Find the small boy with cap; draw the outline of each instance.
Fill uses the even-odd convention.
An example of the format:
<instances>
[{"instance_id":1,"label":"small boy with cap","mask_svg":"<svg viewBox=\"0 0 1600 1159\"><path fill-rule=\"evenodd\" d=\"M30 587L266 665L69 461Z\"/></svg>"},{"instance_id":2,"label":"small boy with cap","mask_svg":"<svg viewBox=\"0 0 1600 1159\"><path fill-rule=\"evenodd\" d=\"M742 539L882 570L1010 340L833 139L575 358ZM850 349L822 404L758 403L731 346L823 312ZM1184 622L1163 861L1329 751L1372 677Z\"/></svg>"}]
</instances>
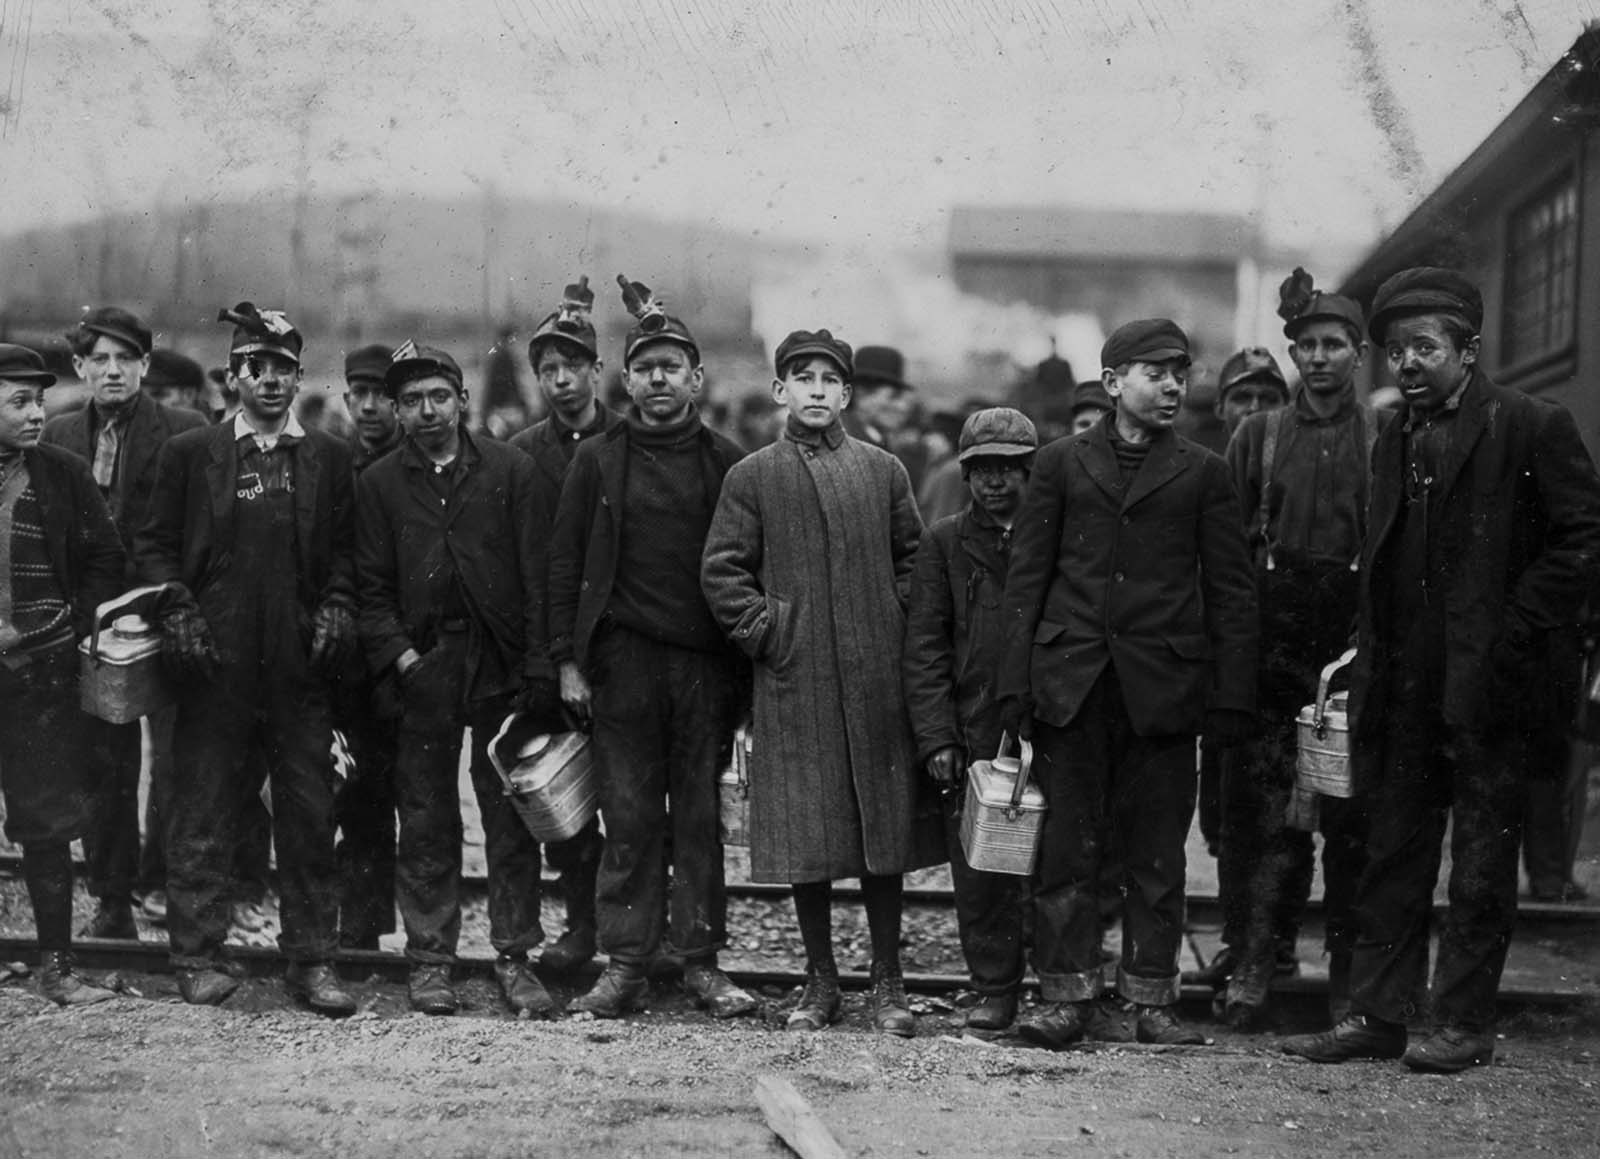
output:
<instances>
[{"instance_id":1,"label":"small boy with cap","mask_svg":"<svg viewBox=\"0 0 1600 1159\"><path fill-rule=\"evenodd\" d=\"M1102 382L1117 412L1085 434L1054 442L1039 452L1015 535L1004 603L1009 635L999 683L1003 725L1033 739L1035 775L1047 802L1036 873L1035 963L1045 1002L1018 1025L1023 1038L1061 1050L1085 1035L1102 994L1097 876L1108 835L1114 831L1124 867L1123 948L1116 989L1135 1009L1136 1035L1143 1042L1193 1044L1204 1040L1175 1017L1184 916L1185 844L1195 805L1195 736L1202 731L1221 740L1242 737L1254 726L1256 614L1254 585L1233 486L1223 460L1175 434L1191 361L1187 335L1169 319L1126 323L1102 347Z\"/></svg>"},{"instance_id":2,"label":"small boy with cap","mask_svg":"<svg viewBox=\"0 0 1600 1159\"><path fill-rule=\"evenodd\" d=\"M549 412L545 418L510 439L511 445L533 457L544 499L539 508L553 514L574 455L581 443L610 431L624 420L599 398L603 368L592 318L594 294L585 275L565 287L561 305L540 321L528 346L528 359ZM587 964L596 954L598 934L595 897L603 842L597 816L570 840L544 845L546 861L560 874L560 888L566 911L566 929L541 952L540 963L548 969L569 973ZM549 527L537 529L541 541L548 539ZM537 581L542 589L548 578L542 571Z\"/></svg>"},{"instance_id":3,"label":"small boy with cap","mask_svg":"<svg viewBox=\"0 0 1600 1159\"><path fill-rule=\"evenodd\" d=\"M807 984L787 1023L791 1029L820 1030L840 1016L839 981L831 935L832 882L842 878L860 878L872 947L870 1012L879 1032L910 1037L916 1027L904 989L899 948L903 872L944 859L931 788L920 774L906 714L900 667L907 587L922 528L905 469L892 454L847 436L839 416L850 395L852 348L825 330L792 332L776 349L773 397L789 412L784 437L730 469L706 544L701 576L706 596L723 629L755 664L750 810L752 878L790 883L807 959ZM926 798L926 841L917 842L919 809Z\"/></svg>"},{"instance_id":4,"label":"small boy with cap","mask_svg":"<svg viewBox=\"0 0 1600 1159\"><path fill-rule=\"evenodd\" d=\"M1108 415L1114 413L1115 405L1100 379L1092 379L1078 384L1073 393L1071 412L1071 425L1069 434L1078 435L1090 429Z\"/></svg>"},{"instance_id":5,"label":"small boy with cap","mask_svg":"<svg viewBox=\"0 0 1600 1159\"><path fill-rule=\"evenodd\" d=\"M1224 754L1219 885L1224 913L1223 950L1197 979L1226 991L1223 1014L1235 1029L1254 1029L1263 1021L1272 976L1296 970L1295 942L1313 874L1312 836L1285 823L1296 772L1298 714L1316 695L1320 670L1345 651L1356 610L1359 556L1365 536L1371 450L1380 429L1379 417L1357 400L1354 380L1367 352L1361 308L1350 298L1315 290L1311 276L1299 268L1281 286L1279 314L1302 385L1288 407L1244 416L1226 449L1255 563L1262 624L1258 696L1262 734ZM1330 1002L1335 1023L1345 1014L1354 926L1350 906L1363 863L1365 824L1359 803L1327 796L1320 801ZM1229 362L1264 362L1265 352L1246 350Z\"/></svg>"},{"instance_id":6,"label":"small boy with cap","mask_svg":"<svg viewBox=\"0 0 1600 1159\"><path fill-rule=\"evenodd\" d=\"M700 588L700 558L725 476L743 451L703 423L696 401L705 387L700 349L689 328L642 284L619 277L625 305L637 320L625 337L623 367L631 404L624 423L580 444L563 487L550 543L549 599L550 655L558 667L561 699L579 719L591 719L606 840L598 874L597 911L600 939L611 960L599 980L568 1009L613 1019L639 1007L647 997L649 968L667 936L685 963L684 985L694 1000L719 1018L756 1013L760 1005L716 967L717 952L726 939L723 854L718 832L717 777L729 759L748 684L748 666L728 644ZM671 834L669 897L667 834Z\"/></svg>"},{"instance_id":7,"label":"small boy with cap","mask_svg":"<svg viewBox=\"0 0 1600 1159\"><path fill-rule=\"evenodd\" d=\"M89 405L47 421L40 442L69 450L88 461L112 515L124 548L131 548L134 533L148 515L159 451L177 433L203 425L202 417L192 411L161 405L141 388L152 367L152 333L143 320L119 306L90 309L67 335L75 371L90 389ZM95 738L90 754L95 786L94 819L84 841L88 891L97 899L96 912L82 932L86 937L137 938L132 906L141 856L137 792L142 762L141 726L137 721L119 725L93 720L84 722ZM170 725L156 728L158 742L170 738ZM160 832L151 832L147 840L159 845Z\"/></svg>"},{"instance_id":8,"label":"small boy with cap","mask_svg":"<svg viewBox=\"0 0 1600 1159\"><path fill-rule=\"evenodd\" d=\"M78 977L71 952L73 877L70 842L88 833L91 790L88 744L93 722L79 707L77 640L91 632L96 608L122 591L126 557L115 526L86 461L60 448L42 445L44 391L56 381L35 350L0 343L0 706L0 788L5 804L6 838L22 847L22 874L31 905L40 953L40 993L62 1006L110 1000L114 993Z\"/></svg>"},{"instance_id":9,"label":"small boy with cap","mask_svg":"<svg viewBox=\"0 0 1600 1159\"><path fill-rule=\"evenodd\" d=\"M292 409L301 381L302 336L283 314L244 302L218 315L233 326L227 376L241 403L233 420L176 434L161 449L148 519L135 536L135 558L142 583L171 585L176 594L161 616L162 645L179 687L168 855L169 938L181 994L190 1003L218 1005L239 986L221 960L238 827L246 804L260 789L250 750L259 748L271 781L282 918L281 950L291 961L286 981L314 1009L333 1016L354 1013L355 1001L340 985L331 961L337 947L338 894L331 766L332 725L328 683L355 642L351 457L344 441L301 426Z\"/></svg>"},{"instance_id":10,"label":"small boy with cap","mask_svg":"<svg viewBox=\"0 0 1600 1159\"><path fill-rule=\"evenodd\" d=\"M543 939L539 847L516 813L489 758L489 744L508 714L534 705L548 712L556 697L553 675L544 649L542 591L535 578L545 564L537 529L550 523L530 458L506 444L469 434L464 423L468 400L459 364L443 350L408 341L395 352L383 380L405 433L402 445L363 473L357 485L357 565L362 593L360 630L370 669L399 708L395 795L400 820L396 888L410 964L409 999L414 1009L429 1014L453 1014L459 1003L450 981L460 929L461 820L457 788L464 728L472 731L470 775L482 818L488 879L490 939L498 955L494 969L504 1001L518 1015L547 1016L553 1003L526 956Z\"/></svg>"},{"instance_id":11,"label":"small boy with cap","mask_svg":"<svg viewBox=\"0 0 1600 1159\"><path fill-rule=\"evenodd\" d=\"M1005 638L1001 609L1015 525L1038 444L1036 428L1024 414L1011 408L990 408L969 416L960 433L957 456L971 496L966 510L935 522L925 531L915 561L902 666L905 691L920 761L945 794L946 842L954 885L959 932L972 983L982 1000L967 1015L966 1024L974 1029L1003 1030L1014 1020L1024 967L1023 920L1027 881L1021 876L975 871L967 863L959 841L962 779L971 763L997 754L1002 732L995 687Z\"/></svg>"},{"instance_id":12,"label":"small boy with cap","mask_svg":"<svg viewBox=\"0 0 1600 1159\"><path fill-rule=\"evenodd\" d=\"M1236 351L1223 365L1219 373L1216 412L1230 438L1248 415L1278 409L1289 402L1288 386L1274 356L1265 347L1251 346Z\"/></svg>"},{"instance_id":13,"label":"small boy with cap","mask_svg":"<svg viewBox=\"0 0 1600 1159\"><path fill-rule=\"evenodd\" d=\"M1318 1062L1399 1057L1413 1070L1451 1073L1493 1061L1496 993L1516 924L1517 860L1528 779L1546 769L1546 748L1571 711L1550 658L1550 644L1573 632L1600 560L1600 480L1571 415L1560 406L1492 382L1480 367L1483 303L1478 288L1456 270L1422 267L1399 271L1378 287L1368 327L1402 393L1404 408L1377 437L1359 580L1356 654L1350 698L1350 740L1356 792L1368 794L1367 860L1353 901L1358 927L1351 962L1351 1012L1329 1031L1282 1040L1284 1051ZM1407 1021L1427 971L1433 896L1447 824L1451 831L1450 911L1441 925L1431 984L1431 1028L1422 1039L1408 1042Z\"/></svg>"}]
</instances>

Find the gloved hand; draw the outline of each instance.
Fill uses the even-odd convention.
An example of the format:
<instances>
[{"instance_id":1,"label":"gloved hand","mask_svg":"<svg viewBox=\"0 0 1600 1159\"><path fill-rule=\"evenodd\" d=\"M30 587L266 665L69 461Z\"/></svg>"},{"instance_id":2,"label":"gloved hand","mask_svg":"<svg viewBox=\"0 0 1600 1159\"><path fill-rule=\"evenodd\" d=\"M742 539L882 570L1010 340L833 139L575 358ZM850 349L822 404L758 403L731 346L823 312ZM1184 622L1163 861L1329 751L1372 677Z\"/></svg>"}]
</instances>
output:
<instances>
[{"instance_id":1,"label":"gloved hand","mask_svg":"<svg viewBox=\"0 0 1600 1159\"><path fill-rule=\"evenodd\" d=\"M313 637L310 650L310 663L315 670L331 675L338 670L356 643L355 619L351 612L341 604L323 604L317 608L313 616Z\"/></svg>"},{"instance_id":2,"label":"gloved hand","mask_svg":"<svg viewBox=\"0 0 1600 1159\"><path fill-rule=\"evenodd\" d=\"M1254 738L1258 732L1258 721L1255 713L1238 709L1220 708L1211 710L1207 713L1203 735L1218 747L1230 747L1242 744Z\"/></svg>"},{"instance_id":3,"label":"gloved hand","mask_svg":"<svg viewBox=\"0 0 1600 1159\"><path fill-rule=\"evenodd\" d=\"M961 750L954 746L946 746L929 755L924 762L928 773L944 790L954 789L960 780L961 766Z\"/></svg>"},{"instance_id":4,"label":"gloved hand","mask_svg":"<svg viewBox=\"0 0 1600 1159\"><path fill-rule=\"evenodd\" d=\"M166 663L175 676L181 680L196 678L212 679L220 659L214 646L207 622L198 609L191 607L180 607L167 611L160 620L163 655Z\"/></svg>"},{"instance_id":5,"label":"gloved hand","mask_svg":"<svg viewBox=\"0 0 1600 1159\"><path fill-rule=\"evenodd\" d=\"M1033 733L1033 699L1027 695L1003 697L999 703L1001 725L1004 731L1021 739L1031 740Z\"/></svg>"}]
</instances>

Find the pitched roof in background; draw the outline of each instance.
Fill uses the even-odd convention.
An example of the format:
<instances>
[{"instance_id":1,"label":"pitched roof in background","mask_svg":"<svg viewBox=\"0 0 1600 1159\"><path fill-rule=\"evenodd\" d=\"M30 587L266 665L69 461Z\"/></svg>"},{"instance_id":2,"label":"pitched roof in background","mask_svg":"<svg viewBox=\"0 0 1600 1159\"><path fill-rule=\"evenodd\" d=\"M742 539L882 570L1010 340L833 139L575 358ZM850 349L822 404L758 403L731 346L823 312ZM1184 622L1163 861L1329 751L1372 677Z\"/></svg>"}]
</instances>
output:
<instances>
[{"instance_id":1,"label":"pitched roof in background","mask_svg":"<svg viewBox=\"0 0 1600 1159\"><path fill-rule=\"evenodd\" d=\"M1261 257L1264 246L1256 224L1242 215L1207 213L1177 213L1071 208L1001 208L958 206L951 213L948 251L953 258L997 257L1150 260L1173 262L1234 262L1243 257Z\"/></svg>"}]
</instances>

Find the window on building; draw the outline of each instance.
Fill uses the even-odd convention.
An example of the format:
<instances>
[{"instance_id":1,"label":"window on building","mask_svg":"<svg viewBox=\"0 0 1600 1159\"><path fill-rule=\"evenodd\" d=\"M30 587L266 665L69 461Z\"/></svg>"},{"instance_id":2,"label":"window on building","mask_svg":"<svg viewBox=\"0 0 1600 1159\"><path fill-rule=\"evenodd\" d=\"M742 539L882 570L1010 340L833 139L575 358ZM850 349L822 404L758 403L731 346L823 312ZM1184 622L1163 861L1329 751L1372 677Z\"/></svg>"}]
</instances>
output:
<instances>
[{"instance_id":1,"label":"window on building","mask_svg":"<svg viewBox=\"0 0 1600 1159\"><path fill-rule=\"evenodd\" d=\"M1512 212L1509 219L1503 362L1512 365L1559 352L1571 343L1575 330L1578 247L1578 195L1575 175L1569 172Z\"/></svg>"}]
</instances>

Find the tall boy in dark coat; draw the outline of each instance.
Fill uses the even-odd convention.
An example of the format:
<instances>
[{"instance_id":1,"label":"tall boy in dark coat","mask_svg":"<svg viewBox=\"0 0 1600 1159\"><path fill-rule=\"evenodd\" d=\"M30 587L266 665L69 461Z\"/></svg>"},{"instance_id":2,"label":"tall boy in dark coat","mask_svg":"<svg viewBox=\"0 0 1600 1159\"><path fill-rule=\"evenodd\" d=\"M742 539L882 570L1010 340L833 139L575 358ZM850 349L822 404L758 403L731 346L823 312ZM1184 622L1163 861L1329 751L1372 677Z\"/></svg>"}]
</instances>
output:
<instances>
[{"instance_id":1,"label":"tall boy in dark coat","mask_svg":"<svg viewBox=\"0 0 1600 1159\"><path fill-rule=\"evenodd\" d=\"M88 311L67 336L76 372L91 390L89 405L47 421L41 441L74 452L87 462L112 514L124 549L131 548L133 535L147 517L159 450L175 433L205 425L197 412L160 405L142 389L142 380L151 363L152 333L140 318L118 307L102 307ZM84 842L89 891L97 900L97 912L82 933L96 937L135 938L137 934L131 905L140 863L138 788L142 762L141 727L137 721L119 725L89 720L96 786L94 820ZM158 745L170 744L171 718L169 713L154 729ZM151 832L146 839L159 846L161 835Z\"/></svg>"},{"instance_id":2,"label":"tall boy in dark coat","mask_svg":"<svg viewBox=\"0 0 1600 1159\"><path fill-rule=\"evenodd\" d=\"M592 718L606 840L598 880L598 929L611 963L591 990L570 1008L614 1019L643 1003L648 969L666 934L685 961L685 985L695 998L719 1018L755 1012L758 1004L716 967L716 954L726 935L722 846L718 836L717 776L731 752L731 736L747 695L748 669L726 640L700 590L701 555L725 475L743 452L704 425L694 401L704 387L699 348L687 327L665 311L645 286L624 282L624 300L639 322L626 336L623 363L632 404L624 424L580 446L562 492L550 548L549 622L562 699L576 715ZM668 932L662 929L669 896L664 843L671 827L672 886Z\"/></svg>"},{"instance_id":3,"label":"tall boy in dark coat","mask_svg":"<svg viewBox=\"0 0 1600 1159\"><path fill-rule=\"evenodd\" d=\"M1136 1032L1141 1042L1201 1043L1171 1012L1180 990L1177 962L1183 931L1186 839L1196 801L1195 736L1239 739L1253 727L1256 638L1255 590L1237 502L1225 462L1172 432L1186 389L1190 353L1186 334L1168 319L1132 321L1113 332L1102 350L1102 382L1117 404L1116 414L1088 432L1053 443L1040 452L1018 527L1004 603L1009 636L1000 685L1007 725L1033 733L1036 775L1048 803L1037 868L1035 965L1046 1001L1018 1027L1025 1039L1059 1049L1083 1036L1102 988L1096 878L1109 827L1115 827L1125 867L1124 939L1116 989L1137 1009Z\"/></svg>"},{"instance_id":4,"label":"tall boy in dark coat","mask_svg":"<svg viewBox=\"0 0 1600 1159\"><path fill-rule=\"evenodd\" d=\"M44 421L43 393L55 380L36 351L0 343L0 789L6 805L6 837L23 847L22 873L32 907L40 954L40 993L63 1006L108 1000L113 993L77 977L71 952L73 875L69 842L83 834L89 819L86 728L93 722L79 707L77 640L90 630L97 605L119 594L126 558L110 515L85 461L59 448L39 445Z\"/></svg>"},{"instance_id":5,"label":"tall boy in dark coat","mask_svg":"<svg viewBox=\"0 0 1600 1159\"><path fill-rule=\"evenodd\" d=\"M1024 877L971 869L959 845L964 770L974 761L995 757L1002 734L996 686L1005 638L1002 601L1018 514L1038 444L1037 430L1027 417L1010 407L980 410L966 420L958 441L958 459L971 496L967 509L927 527L915 561L902 662L906 700L921 762L946 795L946 832L963 951L980 1002L967 1016L968 1027L999 1031L1012 1024L1024 970Z\"/></svg>"},{"instance_id":6,"label":"tall boy in dark coat","mask_svg":"<svg viewBox=\"0 0 1600 1159\"><path fill-rule=\"evenodd\" d=\"M260 747L271 780L282 920L281 949L290 960L287 984L319 1011L336 1016L354 1012L355 1001L341 988L330 961L337 945L338 886L334 844L329 677L355 642L352 550L352 470L349 448L339 439L301 426L291 408L301 380L302 336L282 314L244 302L218 316L234 325L227 376L242 405L231 421L177 435L161 451L148 520L135 537L136 562L142 582L171 584L181 595L161 619L165 649L180 679L168 855L169 941L182 995L190 1003L219 1004L239 985L221 964L237 830L245 805L261 788L250 750Z\"/></svg>"},{"instance_id":7,"label":"tall boy in dark coat","mask_svg":"<svg viewBox=\"0 0 1600 1159\"><path fill-rule=\"evenodd\" d=\"M361 635L372 672L399 685L400 712L396 785L399 825L397 892L412 970L408 995L414 1008L429 1014L451 1014L459 1005L449 978L459 935L462 825L456 785L464 727L472 728L471 777L483 819L489 882L490 939L498 953L495 971L505 1001L518 1013L546 1015L553 1003L525 956L541 940L539 846L517 816L489 759L488 744L509 712L531 703L554 702L555 688L542 644L543 611L531 576L544 564L534 530L550 520L539 513L533 466L525 455L493 439L471 437L464 428L467 398L458 364L445 351L408 343L397 351L384 379L407 435L402 447L362 474L358 488L357 553L361 592Z\"/></svg>"},{"instance_id":8,"label":"tall boy in dark coat","mask_svg":"<svg viewBox=\"0 0 1600 1159\"><path fill-rule=\"evenodd\" d=\"M1528 778L1552 771L1538 758L1569 715L1547 655L1550 639L1572 632L1600 561L1600 481L1571 416L1562 408L1493 383L1478 366L1483 302L1476 286L1454 270L1422 267L1398 272L1380 287L1373 301L1369 334L1383 348L1406 405L1377 440L1359 599L1358 652L1351 697L1351 739L1357 790L1369 794L1368 861L1357 890L1351 1014L1325 1034L1285 1039L1283 1050L1318 1062L1401 1057L1412 1070L1451 1072L1492 1061L1496 992L1515 924L1518 850ZM1432 1032L1408 1045L1406 1024L1427 970L1433 894L1447 821L1453 830L1449 901L1432 976Z\"/></svg>"}]
</instances>

